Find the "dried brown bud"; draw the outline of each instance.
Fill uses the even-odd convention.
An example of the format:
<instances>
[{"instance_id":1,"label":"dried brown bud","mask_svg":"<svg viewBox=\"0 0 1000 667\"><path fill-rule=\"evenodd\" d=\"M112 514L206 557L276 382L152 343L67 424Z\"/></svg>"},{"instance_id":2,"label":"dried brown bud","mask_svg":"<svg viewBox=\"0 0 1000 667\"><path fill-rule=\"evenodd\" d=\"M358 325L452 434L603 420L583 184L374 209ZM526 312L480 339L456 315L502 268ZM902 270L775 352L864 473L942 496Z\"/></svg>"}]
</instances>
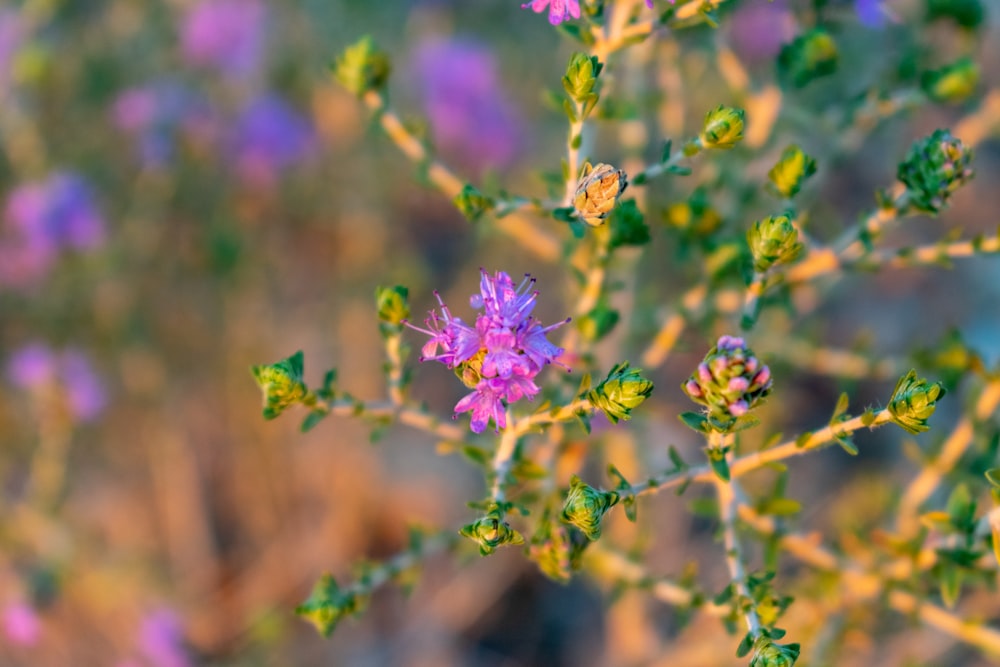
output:
<instances>
[{"instance_id":1,"label":"dried brown bud","mask_svg":"<svg viewBox=\"0 0 1000 667\"><path fill-rule=\"evenodd\" d=\"M627 186L627 177L625 172L607 164L602 163L592 166L588 163L584 168L583 174L578 182L573 203L577 215L590 226L600 226L615 206L620 195Z\"/></svg>"}]
</instances>

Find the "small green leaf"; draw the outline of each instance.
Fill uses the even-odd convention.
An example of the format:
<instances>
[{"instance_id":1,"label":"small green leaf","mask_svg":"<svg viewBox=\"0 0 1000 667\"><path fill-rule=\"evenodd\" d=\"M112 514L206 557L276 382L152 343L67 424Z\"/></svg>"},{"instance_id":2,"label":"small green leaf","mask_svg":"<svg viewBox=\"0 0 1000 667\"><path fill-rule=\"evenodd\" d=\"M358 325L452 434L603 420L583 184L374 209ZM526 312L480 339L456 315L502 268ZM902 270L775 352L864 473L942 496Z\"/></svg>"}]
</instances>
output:
<instances>
[{"instance_id":1,"label":"small green leaf","mask_svg":"<svg viewBox=\"0 0 1000 667\"><path fill-rule=\"evenodd\" d=\"M470 445L462 447L461 453L472 462L478 465L487 465L490 461L490 454L483 449Z\"/></svg>"},{"instance_id":2,"label":"small green leaf","mask_svg":"<svg viewBox=\"0 0 1000 667\"><path fill-rule=\"evenodd\" d=\"M682 458L674 446L671 444L668 448L668 455L675 467L675 469L679 471L684 470L688 467L686 463Z\"/></svg>"},{"instance_id":3,"label":"small green leaf","mask_svg":"<svg viewBox=\"0 0 1000 667\"><path fill-rule=\"evenodd\" d=\"M839 436L834 439L840 447L851 456L855 456L859 454L859 450L850 438L843 436Z\"/></svg>"},{"instance_id":4,"label":"small green leaf","mask_svg":"<svg viewBox=\"0 0 1000 667\"><path fill-rule=\"evenodd\" d=\"M679 415L679 419L686 425L697 432L702 433L707 432L707 419L703 414L694 412L684 412Z\"/></svg>"},{"instance_id":5,"label":"small green leaf","mask_svg":"<svg viewBox=\"0 0 1000 667\"><path fill-rule=\"evenodd\" d=\"M736 657L741 658L747 655L753 647L754 641L754 636L752 633L748 632L743 638L736 650Z\"/></svg>"},{"instance_id":6,"label":"small green leaf","mask_svg":"<svg viewBox=\"0 0 1000 667\"><path fill-rule=\"evenodd\" d=\"M321 422L328 414L328 412L321 410L314 410L307 415L303 420L300 427L300 431L304 433L308 432Z\"/></svg>"},{"instance_id":7,"label":"small green leaf","mask_svg":"<svg viewBox=\"0 0 1000 667\"><path fill-rule=\"evenodd\" d=\"M849 398L846 392L840 395L831 418L831 422L835 421L839 417L845 414L849 405Z\"/></svg>"},{"instance_id":8,"label":"small green leaf","mask_svg":"<svg viewBox=\"0 0 1000 667\"><path fill-rule=\"evenodd\" d=\"M990 483L994 487L1000 488L1000 468L994 468L988 470L984 473L986 478Z\"/></svg>"},{"instance_id":9,"label":"small green leaf","mask_svg":"<svg viewBox=\"0 0 1000 667\"><path fill-rule=\"evenodd\" d=\"M761 514L776 516L789 516L797 514L801 511L801 503L791 498L772 498L765 501L759 510Z\"/></svg>"}]
</instances>

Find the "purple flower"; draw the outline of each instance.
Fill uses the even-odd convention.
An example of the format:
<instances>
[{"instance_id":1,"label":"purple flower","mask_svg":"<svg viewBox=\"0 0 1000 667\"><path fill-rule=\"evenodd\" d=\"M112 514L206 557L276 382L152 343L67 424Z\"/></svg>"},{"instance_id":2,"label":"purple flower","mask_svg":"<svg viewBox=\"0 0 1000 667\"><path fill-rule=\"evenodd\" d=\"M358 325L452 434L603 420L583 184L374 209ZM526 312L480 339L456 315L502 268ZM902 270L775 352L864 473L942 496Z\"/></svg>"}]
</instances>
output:
<instances>
[{"instance_id":1,"label":"purple flower","mask_svg":"<svg viewBox=\"0 0 1000 667\"><path fill-rule=\"evenodd\" d=\"M102 412L106 404L106 397L103 385L88 358L78 350L72 349L57 352L40 343L31 343L14 352L7 364L7 377L13 385L23 390L35 392L55 390L60 392L68 412L73 418L84 422L93 420Z\"/></svg>"},{"instance_id":2,"label":"purple flower","mask_svg":"<svg viewBox=\"0 0 1000 667\"><path fill-rule=\"evenodd\" d=\"M530 7L535 13L541 13L547 6L549 9L549 22L553 25L557 25L571 17L578 19L581 15L580 5L578 0L532 0L534 1L523 4L521 8L526 8Z\"/></svg>"},{"instance_id":3,"label":"purple flower","mask_svg":"<svg viewBox=\"0 0 1000 667\"><path fill-rule=\"evenodd\" d=\"M104 220L96 207L91 189L85 181L76 174L61 172L52 175L44 181L22 185L8 195L4 212L5 224L0 230L0 283L18 287L25 287L43 277L54 262L61 250L68 248L82 250L95 248L104 241Z\"/></svg>"},{"instance_id":4,"label":"purple flower","mask_svg":"<svg viewBox=\"0 0 1000 667\"><path fill-rule=\"evenodd\" d=\"M274 95L265 95L251 102L236 120L229 139L229 150L239 176L246 182L257 185L267 185L275 180L279 172L308 158L314 153L316 136L312 123L281 98Z\"/></svg>"},{"instance_id":5,"label":"purple flower","mask_svg":"<svg viewBox=\"0 0 1000 667\"><path fill-rule=\"evenodd\" d=\"M117 127L137 139L139 158L146 165L152 167L164 166L172 159L177 134L184 131L196 131L208 117L208 108L198 96L180 84L169 80L162 80L124 91L116 100L112 109L112 118Z\"/></svg>"},{"instance_id":6,"label":"purple flower","mask_svg":"<svg viewBox=\"0 0 1000 667\"><path fill-rule=\"evenodd\" d=\"M495 56L485 48L466 39L428 41L419 47L414 57L413 69L436 148L451 159L462 163L474 172L489 166L502 167L509 165L517 155L522 139L521 124L500 83Z\"/></svg>"},{"instance_id":7,"label":"purple flower","mask_svg":"<svg viewBox=\"0 0 1000 667\"><path fill-rule=\"evenodd\" d=\"M770 2L753 2L742 4L735 10L728 24L729 40L733 48L742 59L753 62L768 61L776 57L782 46L794 37L796 30L796 21L785 0L774 0Z\"/></svg>"},{"instance_id":8,"label":"purple flower","mask_svg":"<svg viewBox=\"0 0 1000 667\"><path fill-rule=\"evenodd\" d=\"M212 67L229 76L246 77L257 71L263 50L266 14L264 5L258 0L202 0L189 9L183 20L181 28L181 50L186 60L193 65Z\"/></svg>"},{"instance_id":9,"label":"purple flower","mask_svg":"<svg viewBox=\"0 0 1000 667\"><path fill-rule=\"evenodd\" d=\"M2 625L3 633L11 644L26 646L36 645L40 637L42 629L40 620L34 608L25 603L9 603L2 611Z\"/></svg>"},{"instance_id":10,"label":"purple flower","mask_svg":"<svg viewBox=\"0 0 1000 667\"><path fill-rule=\"evenodd\" d=\"M165 609L152 612L143 618L139 632L139 649L143 656L155 667L189 667L193 664L188 655L183 645L184 641L183 630L179 618L171 611Z\"/></svg>"},{"instance_id":11,"label":"purple flower","mask_svg":"<svg viewBox=\"0 0 1000 667\"><path fill-rule=\"evenodd\" d=\"M885 25L888 14L886 9L883 5L883 0L854 0L855 12L860 22L867 27L872 28L879 28Z\"/></svg>"},{"instance_id":12,"label":"purple flower","mask_svg":"<svg viewBox=\"0 0 1000 667\"><path fill-rule=\"evenodd\" d=\"M531 314L537 300L537 292L532 290L535 281L528 276L517 286L505 272L490 273L481 270L480 293L469 298L472 307L481 311L473 328L452 314L436 292L441 316L433 309L425 321L426 329L407 323L409 327L431 337L422 350L422 361L438 361L462 371L460 375L474 391L461 399L455 407L455 413L472 412L471 430L481 433L492 419L498 431L506 426L505 406L526 397L530 400L540 391L533 379L545 365L556 363L562 349L549 342L545 334L570 320L543 327Z\"/></svg>"}]
</instances>

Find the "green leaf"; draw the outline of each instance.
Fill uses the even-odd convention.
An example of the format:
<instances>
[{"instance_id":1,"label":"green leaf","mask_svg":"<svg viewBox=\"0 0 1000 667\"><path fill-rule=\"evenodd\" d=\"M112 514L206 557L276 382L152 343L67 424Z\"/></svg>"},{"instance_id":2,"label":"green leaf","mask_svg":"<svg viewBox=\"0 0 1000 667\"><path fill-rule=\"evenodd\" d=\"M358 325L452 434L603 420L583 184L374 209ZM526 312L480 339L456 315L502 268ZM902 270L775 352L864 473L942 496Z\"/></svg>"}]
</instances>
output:
<instances>
[{"instance_id":1,"label":"green leaf","mask_svg":"<svg viewBox=\"0 0 1000 667\"><path fill-rule=\"evenodd\" d=\"M956 566L946 565L941 568L939 576L940 591L943 603L949 609L953 608L958 599L961 591L962 575L962 570Z\"/></svg>"},{"instance_id":2,"label":"green leaf","mask_svg":"<svg viewBox=\"0 0 1000 667\"><path fill-rule=\"evenodd\" d=\"M675 469L679 471L687 469L687 465L673 445L668 446L668 455L675 467Z\"/></svg>"},{"instance_id":3,"label":"green leaf","mask_svg":"<svg viewBox=\"0 0 1000 667\"><path fill-rule=\"evenodd\" d=\"M845 414L849 405L849 395L845 392L840 395L831 418L831 423L841 416Z\"/></svg>"},{"instance_id":4,"label":"green leaf","mask_svg":"<svg viewBox=\"0 0 1000 667\"><path fill-rule=\"evenodd\" d=\"M741 658L747 655L753 647L754 641L754 635L748 631L736 649L736 657Z\"/></svg>"},{"instance_id":5,"label":"green leaf","mask_svg":"<svg viewBox=\"0 0 1000 667\"><path fill-rule=\"evenodd\" d=\"M709 463L714 473L722 480L728 482L730 481L730 471L724 455L721 457L713 457L710 452L710 458Z\"/></svg>"},{"instance_id":6,"label":"green leaf","mask_svg":"<svg viewBox=\"0 0 1000 667\"><path fill-rule=\"evenodd\" d=\"M801 511L801 503L793 499L780 497L782 498L772 498L765 501L759 510L761 514L776 516L789 516L797 514Z\"/></svg>"},{"instance_id":7,"label":"green leaf","mask_svg":"<svg viewBox=\"0 0 1000 667\"><path fill-rule=\"evenodd\" d=\"M328 414L328 412L321 410L316 410L309 413L303 420L300 427L300 432L305 433L311 430L325 418Z\"/></svg>"},{"instance_id":8,"label":"green leaf","mask_svg":"<svg viewBox=\"0 0 1000 667\"><path fill-rule=\"evenodd\" d=\"M679 419L686 425L697 432L702 433L707 432L707 419L703 414L694 412L684 412L679 415Z\"/></svg>"},{"instance_id":9,"label":"green leaf","mask_svg":"<svg viewBox=\"0 0 1000 667\"><path fill-rule=\"evenodd\" d=\"M835 438L835 440L845 452L852 456L858 455L859 451L857 447L849 437L839 436Z\"/></svg>"},{"instance_id":10,"label":"green leaf","mask_svg":"<svg viewBox=\"0 0 1000 667\"><path fill-rule=\"evenodd\" d=\"M994 468L988 470L984 473L986 478L990 483L993 487L1000 488L1000 468Z\"/></svg>"},{"instance_id":11,"label":"green leaf","mask_svg":"<svg viewBox=\"0 0 1000 667\"><path fill-rule=\"evenodd\" d=\"M481 448L469 445L467 445L462 448L461 453L472 462L478 465L485 466L490 462L490 454Z\"/></svg>"},{"instance_id":12,"label":"green leaf","mask_svg":"<svg viewBox=\"0 0 1000 667\"><path fill-rule=\"evenodd\" d=\"M660 163L667 163L670 159L672 155L672 140L669 139L664 142L664 145L661 154Z\"/></svg>"}]
</instances>

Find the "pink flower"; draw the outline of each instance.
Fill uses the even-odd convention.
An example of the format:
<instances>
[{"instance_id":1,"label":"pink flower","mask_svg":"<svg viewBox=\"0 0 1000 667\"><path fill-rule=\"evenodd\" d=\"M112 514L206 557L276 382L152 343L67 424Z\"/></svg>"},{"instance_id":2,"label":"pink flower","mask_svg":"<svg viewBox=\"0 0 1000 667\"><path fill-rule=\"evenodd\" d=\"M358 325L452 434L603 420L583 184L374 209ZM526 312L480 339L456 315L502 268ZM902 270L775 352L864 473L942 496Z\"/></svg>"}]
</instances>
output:
<instances>
[{"instance_id":1,"label":"pink flower","mask_svg":"<svg viewBox=\"0 0 1000 667\"><path fill-rule=\"evenodd\" d=\"M471 327L453 315L436 292L441 314L431 310L423 328L407 323L409 327L430 337L422 349L422 361L438 361L452 368L460 368L460 374L470 386L475 382L475 390L459 401L454 413L472 412L471 429L477 433L482 432L492 419L498 430L506 426L505 406L524 398L532 399L540 390L533 380L543 367L556 361L563 350L547 340L546 333L570 321L565 320L549 326L542 326L531 314L537 300L537 292L532 290L535 281L527 276L517 287L508 274L499 271L491 275L483 269L481 273L480 292L470 298L470 306L484 311L476 317L475 327Z\"/></svg>"},{"instance_id":2,"label":"pink flower","mask_svg":"<svg viewBox=\"0 0 1000 667\"><path fill-rule=\"evenodd\" d=\"M30 605L23 603L11 603L4 608L2 614L2 626L4 635L13 644L24 646L31 646L37 643L41 634L41 622L35 610Z\"/></svg>"},{"instance_id":3,"label":"pink flower","mask_svg":"<svg viewBox=\"0 0 1000 667\"><path fill-rule=\"evenodd\" d=\"M522 5L522 9L530 7L535 13L541 13L547 6L549 9L549 22L553 25L557 25L571 17L576 19L580 18L581 14L579 0L533 0L533 1Z\"/></svg>"}]
</instances>

